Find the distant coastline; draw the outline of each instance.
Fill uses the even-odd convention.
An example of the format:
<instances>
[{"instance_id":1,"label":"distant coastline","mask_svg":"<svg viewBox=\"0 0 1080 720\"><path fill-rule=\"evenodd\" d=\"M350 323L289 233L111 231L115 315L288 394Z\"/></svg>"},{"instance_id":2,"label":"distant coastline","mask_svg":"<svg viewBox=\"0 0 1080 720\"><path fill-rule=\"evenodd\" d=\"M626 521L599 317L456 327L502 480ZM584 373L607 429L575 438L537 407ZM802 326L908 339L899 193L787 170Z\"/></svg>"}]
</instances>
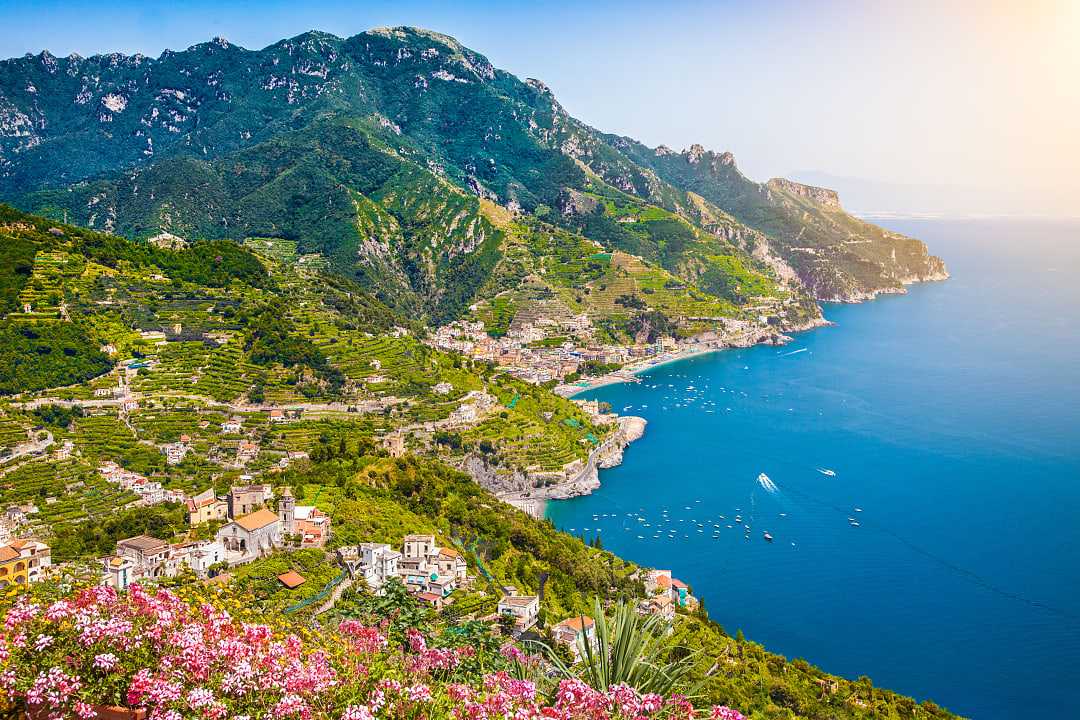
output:
<instances>
[{"instance_id":1,"label":"distant coastline","mask_svg":"<svg viewBox=\"0 0 1080 720\"><path fill-rule=\"evenodd\" d=\"M628 364L619 370L599 377L557 387L556 392L564 394L564 388L573 390L564 397L574 398L583 393L613 384L639 381L638 376L652 369L680 361L721 351L730 348L724 347L711 347L700 349L689 349L665 353L660 356L641 361Z\"/></svg>"}]
</instances>

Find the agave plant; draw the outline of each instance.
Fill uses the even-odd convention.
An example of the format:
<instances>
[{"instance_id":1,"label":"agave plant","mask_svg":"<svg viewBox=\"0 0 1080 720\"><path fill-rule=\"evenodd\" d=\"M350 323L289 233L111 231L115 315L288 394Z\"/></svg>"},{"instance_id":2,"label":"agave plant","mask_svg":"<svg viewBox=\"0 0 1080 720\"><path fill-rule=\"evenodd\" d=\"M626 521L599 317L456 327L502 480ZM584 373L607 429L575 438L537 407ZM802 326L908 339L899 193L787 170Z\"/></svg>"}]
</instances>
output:
<instances>
[{"instance_id":1,"label":"agave plant","mask_svg":"<svg viewBox=\"0 0 1080 720\"><path fill-rule=\"evenodd\" d=\"M593 598L594 638L589 639L584 632L577 636L578 663L569 666L549 650L548 655L561 673L569 677L576 677L595 689L603 692L617 685L624 684L643 694L652 693L667 695L677 691L688 698L696 694L697 686L690 683L689 676L696 656L692 653L676 660L669 659L670 647L664 638L665 628L663 619L657 616L643 617L636 613L631 604L620 601L609 618L605 613L598 598Z\"/></svg>"}]
</instances>

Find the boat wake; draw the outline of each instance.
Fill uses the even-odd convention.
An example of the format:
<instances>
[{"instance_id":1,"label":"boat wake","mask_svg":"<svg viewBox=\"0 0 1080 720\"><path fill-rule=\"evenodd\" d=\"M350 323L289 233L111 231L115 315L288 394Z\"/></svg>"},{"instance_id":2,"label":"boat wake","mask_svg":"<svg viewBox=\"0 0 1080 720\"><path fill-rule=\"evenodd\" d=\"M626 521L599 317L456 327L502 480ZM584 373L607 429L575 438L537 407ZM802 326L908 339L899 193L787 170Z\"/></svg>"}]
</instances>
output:
<instances>
[{"instance_id":1,"label":"boat wake","mask_svg":"<svg viewBox=\"0 0 1080 720\"><path fill-rule=\"evenodd\" d=\"M757 479L759 485L766 491L773 494L777 493L779 490L778 486L764 473L760 473Z\"/></svg>"}]
</instances>

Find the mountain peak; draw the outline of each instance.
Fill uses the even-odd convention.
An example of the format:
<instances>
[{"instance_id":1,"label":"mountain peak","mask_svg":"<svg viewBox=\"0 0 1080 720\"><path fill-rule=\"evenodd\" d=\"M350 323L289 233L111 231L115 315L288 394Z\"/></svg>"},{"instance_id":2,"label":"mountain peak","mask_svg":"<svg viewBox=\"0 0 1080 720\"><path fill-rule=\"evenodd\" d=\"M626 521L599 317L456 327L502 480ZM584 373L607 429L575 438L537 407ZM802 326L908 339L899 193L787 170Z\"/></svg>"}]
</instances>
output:
<instances>
[{"instance_id":1,"label":"mountain peak","mask_svg":"<svg viewBox=\"0 0 1080 720\"><path fill-rule=\"evenodd\" d=\"M470 51L457 40L451 36L424 28L413 26L392 26L374 28L363 34L378 35L403 41L407 41L421 39L440 44L457 51Z\"/></svg>"}]
</instances>

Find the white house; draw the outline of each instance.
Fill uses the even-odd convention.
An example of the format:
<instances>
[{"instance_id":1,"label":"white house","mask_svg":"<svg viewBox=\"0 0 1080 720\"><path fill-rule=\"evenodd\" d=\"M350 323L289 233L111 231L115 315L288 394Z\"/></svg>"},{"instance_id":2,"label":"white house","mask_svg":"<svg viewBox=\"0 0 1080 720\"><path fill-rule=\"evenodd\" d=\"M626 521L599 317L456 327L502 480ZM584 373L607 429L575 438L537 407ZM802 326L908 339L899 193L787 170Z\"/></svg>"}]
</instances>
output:
<instances>
[{"instance_id":1,"label":"white house","mask_svg":"<svg viewBox=\"0 0 1080 720\"><path fill-rule=\"evenodd\" d=\"M552 635L556 642L568 647L575 660L580 659L579 637L584 639L595 647L595 622L590 616L576 616L565 619L552 628Z\"/></svg>"},{"instance_id":2,"label":"white house","mask_svg":"<svg viewBox=\"0 0 1080 720\"><path fill-rule=\"evenodd\" d=\"M216 534L216 539L221 542L225 550L225 560L234 565L250 561L269 553L281 542L282 524L279 515L268 509L264 508L237 518L221 527Z\"/></svg>"},{"instance_id":3,"label":"white house","mask_svg":"<svg viewBox=\"0 0 1080 720\"><path fill-rule=\"evenodd\" d=\"M507 595L500 600L497 607L497 614L504 616L508 616L514 619L515 628L519 631L527 630L537 622L540 606L538 596L529 596Z\"/></svg>"},{"instance_id":4,"label":"white house","mask_svg":"<svg viewBox=\"0 0 1080 720\"><path fill-rule=\"evenodd\" d=\"M368 587L377 593L388 580L399 575L399 561L403 555L387 544L375 543L363 543L358 546L344 547L339 549L338 556L353 575L363 577Z\"/></svg>"},{"instance_id":5,"label":"white house","mask_svg":"<svg viewBox=\"0 0 1080 720\"><path fill-rule=\"evenodd\" d=\"M450 548L440 548L435 558L439 575L453 578L457 585L465 581L467 577L467 565L464 559L458 551Z\"/></svg>"},{"instance_id":6,"label":"white house","mask_svg":"<svg viewBox=\"0 0 1080 720\"><path fill-rule=\"evenodd\" d=\"M162 449L166 456L167 464L174 465L181 463L186 455L190 448L185 442L177 442L164 445Z\"/></svg>"},{"instance_id":7,"label":"white house","mask_svg":"<svg viewBox=\"0 0 1080 720\"><path fill-rule=\"evenodd\" d=\"M177 561L187 565L198 577L207 577L210 566L226 561L224 545L216 539L212 541L199 541L179 544L173 546Z\"/></svg>"}]
</instances>

